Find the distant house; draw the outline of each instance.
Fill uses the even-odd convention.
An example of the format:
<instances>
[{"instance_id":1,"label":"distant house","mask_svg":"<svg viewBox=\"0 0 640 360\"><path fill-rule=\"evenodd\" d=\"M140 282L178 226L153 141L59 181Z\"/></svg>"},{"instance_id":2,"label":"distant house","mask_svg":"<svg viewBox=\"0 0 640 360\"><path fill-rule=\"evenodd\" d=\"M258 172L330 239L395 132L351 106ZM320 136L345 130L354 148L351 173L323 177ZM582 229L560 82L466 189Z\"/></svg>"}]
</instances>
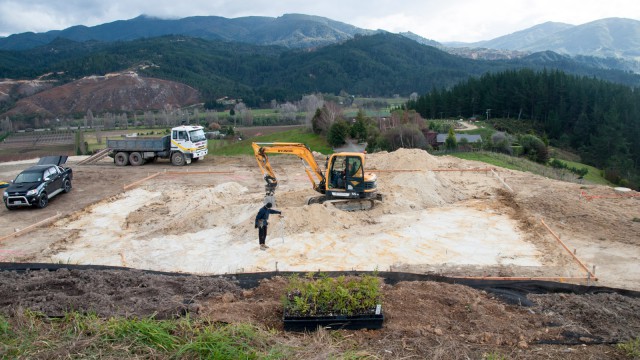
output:
<instances>
[{"instance_id":1,"label":"distant house","mask_svg":"<svg viewBox=\"0 0 640 360\"><path fill-rule=\"evenodd\" d=\"M482 142L482 140L481 135L459 134L455 134L456 140L458 144L460 143L462 139L466 139L469 144L483 143ZM442 134L437 134L436 141L436 146L434 146L434 148L438 148L445 143L448 136L448 134L446 133L440 133Z\"/></svg>"},{"instance_id":2,"label":"distant house","mask_svg":"<svg viewBox=\"0 0 640 360\"><path fill-rule=\"evenodd\" d=\"M438 147L437 140L438 133L434 131L426 129L423 129L422 131L428 144L433 148L434 148Z\"/></svg>"}]
</instances>

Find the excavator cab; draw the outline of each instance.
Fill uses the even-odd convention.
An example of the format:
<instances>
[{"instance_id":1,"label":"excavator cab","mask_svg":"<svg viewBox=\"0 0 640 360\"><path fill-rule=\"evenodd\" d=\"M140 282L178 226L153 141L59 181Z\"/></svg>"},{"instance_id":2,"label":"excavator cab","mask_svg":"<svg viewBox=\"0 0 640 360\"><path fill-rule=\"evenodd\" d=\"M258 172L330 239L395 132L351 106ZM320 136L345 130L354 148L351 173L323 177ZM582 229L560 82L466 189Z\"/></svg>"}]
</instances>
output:
<instances>
[{"instance_id":1,"label":"excavator cab","mask_svg":"<svg viewBox=\"0 0 640 360\"><path fill-rule=\"evenodd\" d=\"M355 156L336 154L330 158L328 166L331 181L327 183L328 190L332 189L348 191L354 191L358 193L364 192L364 174L362 160L360 156Z\"/></svg>"}]
</instances>

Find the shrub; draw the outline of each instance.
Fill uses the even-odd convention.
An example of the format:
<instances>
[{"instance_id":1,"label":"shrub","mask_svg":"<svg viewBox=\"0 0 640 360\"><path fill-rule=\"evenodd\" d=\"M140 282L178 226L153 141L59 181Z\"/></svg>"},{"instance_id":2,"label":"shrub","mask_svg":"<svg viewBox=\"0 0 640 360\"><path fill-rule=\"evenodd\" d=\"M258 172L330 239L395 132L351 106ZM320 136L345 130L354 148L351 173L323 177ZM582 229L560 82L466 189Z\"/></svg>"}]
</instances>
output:
<instances>
[{"instance_id":1,"label":"shrub","mask_svg":"<svg viewBox=\"0 0 640 360\"><path fill-rule=\"evenodd\" d=\"M335 278L330 278L323 274L318 279L314 279L313 274L309 273L305 279L295 275L290 278L285 294L282 299L284 310L286 316L315 316L352 315L371 314L375 312L376 305L380 303L381 297L379 277L367 275L359 277L348 277L342 276Z\"/></svg>"}]
</instances>

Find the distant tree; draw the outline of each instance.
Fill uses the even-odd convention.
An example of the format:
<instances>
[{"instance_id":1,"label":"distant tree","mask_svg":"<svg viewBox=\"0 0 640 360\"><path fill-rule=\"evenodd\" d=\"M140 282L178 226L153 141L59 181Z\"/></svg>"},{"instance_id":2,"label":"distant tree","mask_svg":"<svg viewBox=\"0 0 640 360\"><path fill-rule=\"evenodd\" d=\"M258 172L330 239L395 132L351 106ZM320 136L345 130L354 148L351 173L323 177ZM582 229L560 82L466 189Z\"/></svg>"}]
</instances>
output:
<instances>
[{"instance_id":1,"label":"distant tree","mask_svg":"<svg viewBox=\"0 0 640 360\"><path fill-rule=\"evenodd\" d=\"M8 117L4 117L6 118L1 122L1 125L2 131L7 132L11 132L13 131L13 127L11 121Z\"/></svg>"},{"instance_id":2,"label":"distant tree","mask_svg":"<svg viewBox=\"0 0 640 360\"><path fill-rule=\"evenodd\" d=\"M305 125L309 128L313 128L311 123L312 119L315 114L316 109L322 108L324 104L324 100L321 94L313 94L309 95L303 96L299 103L299 108L306 113L305 120Z\"/></svg>"},{"instance_id":3,"label":"distant tree","mask_svg":"<svg viewBox=\"0 0 640 360\"><path fill-rule=\"evenodd\" d=\"M511 155L513 154L513 147L512 149L513 138L508 134L504 132L495 132L491 137L487 145L491 147L490 150Z\"/></svg>"},{"instance_id":4,"label":"distant tree","mask_svg":"<svg viewBox=\"0 0 640 360\"><path fill-rule=\"evenodd\" d=\"M100 128L98 126L95 131L96 140L98 145L102 144L102 132Z\"/></svg>"},{"instance_id":5,"label":"distant tree","mask_svg":"<svg viewBox=\"0 0 640 360\"><path fill-rule=\"evenodd\" d=\"M88 109L86 115L86 116L88 120L89 125L93 128L95 127L95 121L94 116L91 110L92 109Z\"/></svg>"},{"instance_id":6,"label":"distant tree","mask_svg":"<svg viewBox=\"0 0 640 360\"><path fill-rule=\"evenodd\" d=\"M519 137L519 142L523 149L523 153L522 154L532 161L534 161L542 164L546 164L549 159L549 154L547 148L542 140L537 137L533 135L527 134Z\"/></svg>"},{"instance_id":7,"label":"distant tree","mask_svg":"<svg viewBox=\"0 0 640 360\"><path fill-rule=\"evenodd\" d=\"M322 122L322 110L320 109L316 109L315 113L312 119L312 131L316 134L320 135L321 134L326 130L323 125Z\"/></svg>"},{"instance_id":8,"label":"distant tree","mask_svg":"<svg viewBox=\"0 0 640 360\"><path fill-rule=\"evenodd\" d=\"M467 151L471 150L471 146L467 138L466 137L462 137L458 143L458 148L463 151Z\"/></svg>"},{"instance_id":9,"label":"distant tree","mask_svg":"<svg viewBox=\"0 0 640 360\"><path fill-rule=\"evenodd\" d=\"M341 120L335 122L330 128L327 136L327 140L329 144L333 147L337 147L346 143L346 141L349 131L349 124L345 121Z\"/></svg>"},{"instance_id":10,"label":"distant tree","mask_svg":"<svg viewBox=\"0 0 640 360\"><path fill-rule=\"evenodd\" d=\"M448 150L455 150L457 147L457 142L453 128L454 127L450 127L449 130L447 137L445 141L445 148Z\"/></svg>"},{"instance_id":11,"label":"distant tree","mask_svg":"<svg viewBox=\"0 0 640 360\"><path fill-rule=\"evenodd\" d=\"M384 138L384 145L388 151L393 151L402 148L418 148L425 149L427 146L427 142L421 130L414 124L403 124L386 131L382 134Z\"/></svg>"},{"instance_id":12,"label":"distant tree","mask_svg":"<svg viewBox=\"0 0 640 360\"><path fill-rule=\"evenodd\" d=\"M351 127L350 132L350 136L355 139L356 139L360 142L366 141L367 137L367 119L365 113L361 108L356 115L355 123Z\"/></svg>"},{"instance_id":13,"label":"distant tree","mask_svg":"<svg viewBox=\"0 0 640 360\"><path fill-rule=\"evenodd\" d=\"M336 103L330 102L325 102L321 108L316 109L313 116L311 120L312 121L311 125L312 129L315 133L322 134L327 134L332 125L339 119L342 119L342 110Z\"/></svg>"},{"instance_id":14,"label":"distant tree","mask_svg":"<svg viewBox=\"0 0 640 360\"><path fill-rule=\"evenodd\" d=\"M296 115L298 111L298 107L290 102L286 102L286 103L279 105L278 107L280 115L281 118L289 122L292 122L296 120Z\"/></svg>"}]
</instances>

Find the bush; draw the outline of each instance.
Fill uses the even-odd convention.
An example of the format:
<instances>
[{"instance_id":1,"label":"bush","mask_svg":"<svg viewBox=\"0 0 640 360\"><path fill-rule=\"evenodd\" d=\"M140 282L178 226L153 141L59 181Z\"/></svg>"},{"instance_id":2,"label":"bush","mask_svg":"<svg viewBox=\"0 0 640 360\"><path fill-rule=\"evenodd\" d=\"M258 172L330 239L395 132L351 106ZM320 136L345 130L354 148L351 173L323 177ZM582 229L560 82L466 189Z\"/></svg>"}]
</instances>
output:
<instances>
[{"instance_id":1,"label":"bush","mask_svg":"<svg viewBox=\"0 0 640 360\"><path fill-rule=\"evenodd\" d=\"M327 141L332 147L336 147L345 144L349 131L349 124L344 121L336 121L330 128L327 137Z\"/></svg>"},{"instance_id":2,"label":"bush","mask_svg":"<svg viewBox=\"0 0 640 360\"><path fill-rule=\"evenodd\" d=\"M537 137L533 135L528 134L520 136L519 141L523 148L523 155L531 160L542 164L546 164L549 160L549 153L545 144L542 140Z\"/></svg>"}]
</instances>

